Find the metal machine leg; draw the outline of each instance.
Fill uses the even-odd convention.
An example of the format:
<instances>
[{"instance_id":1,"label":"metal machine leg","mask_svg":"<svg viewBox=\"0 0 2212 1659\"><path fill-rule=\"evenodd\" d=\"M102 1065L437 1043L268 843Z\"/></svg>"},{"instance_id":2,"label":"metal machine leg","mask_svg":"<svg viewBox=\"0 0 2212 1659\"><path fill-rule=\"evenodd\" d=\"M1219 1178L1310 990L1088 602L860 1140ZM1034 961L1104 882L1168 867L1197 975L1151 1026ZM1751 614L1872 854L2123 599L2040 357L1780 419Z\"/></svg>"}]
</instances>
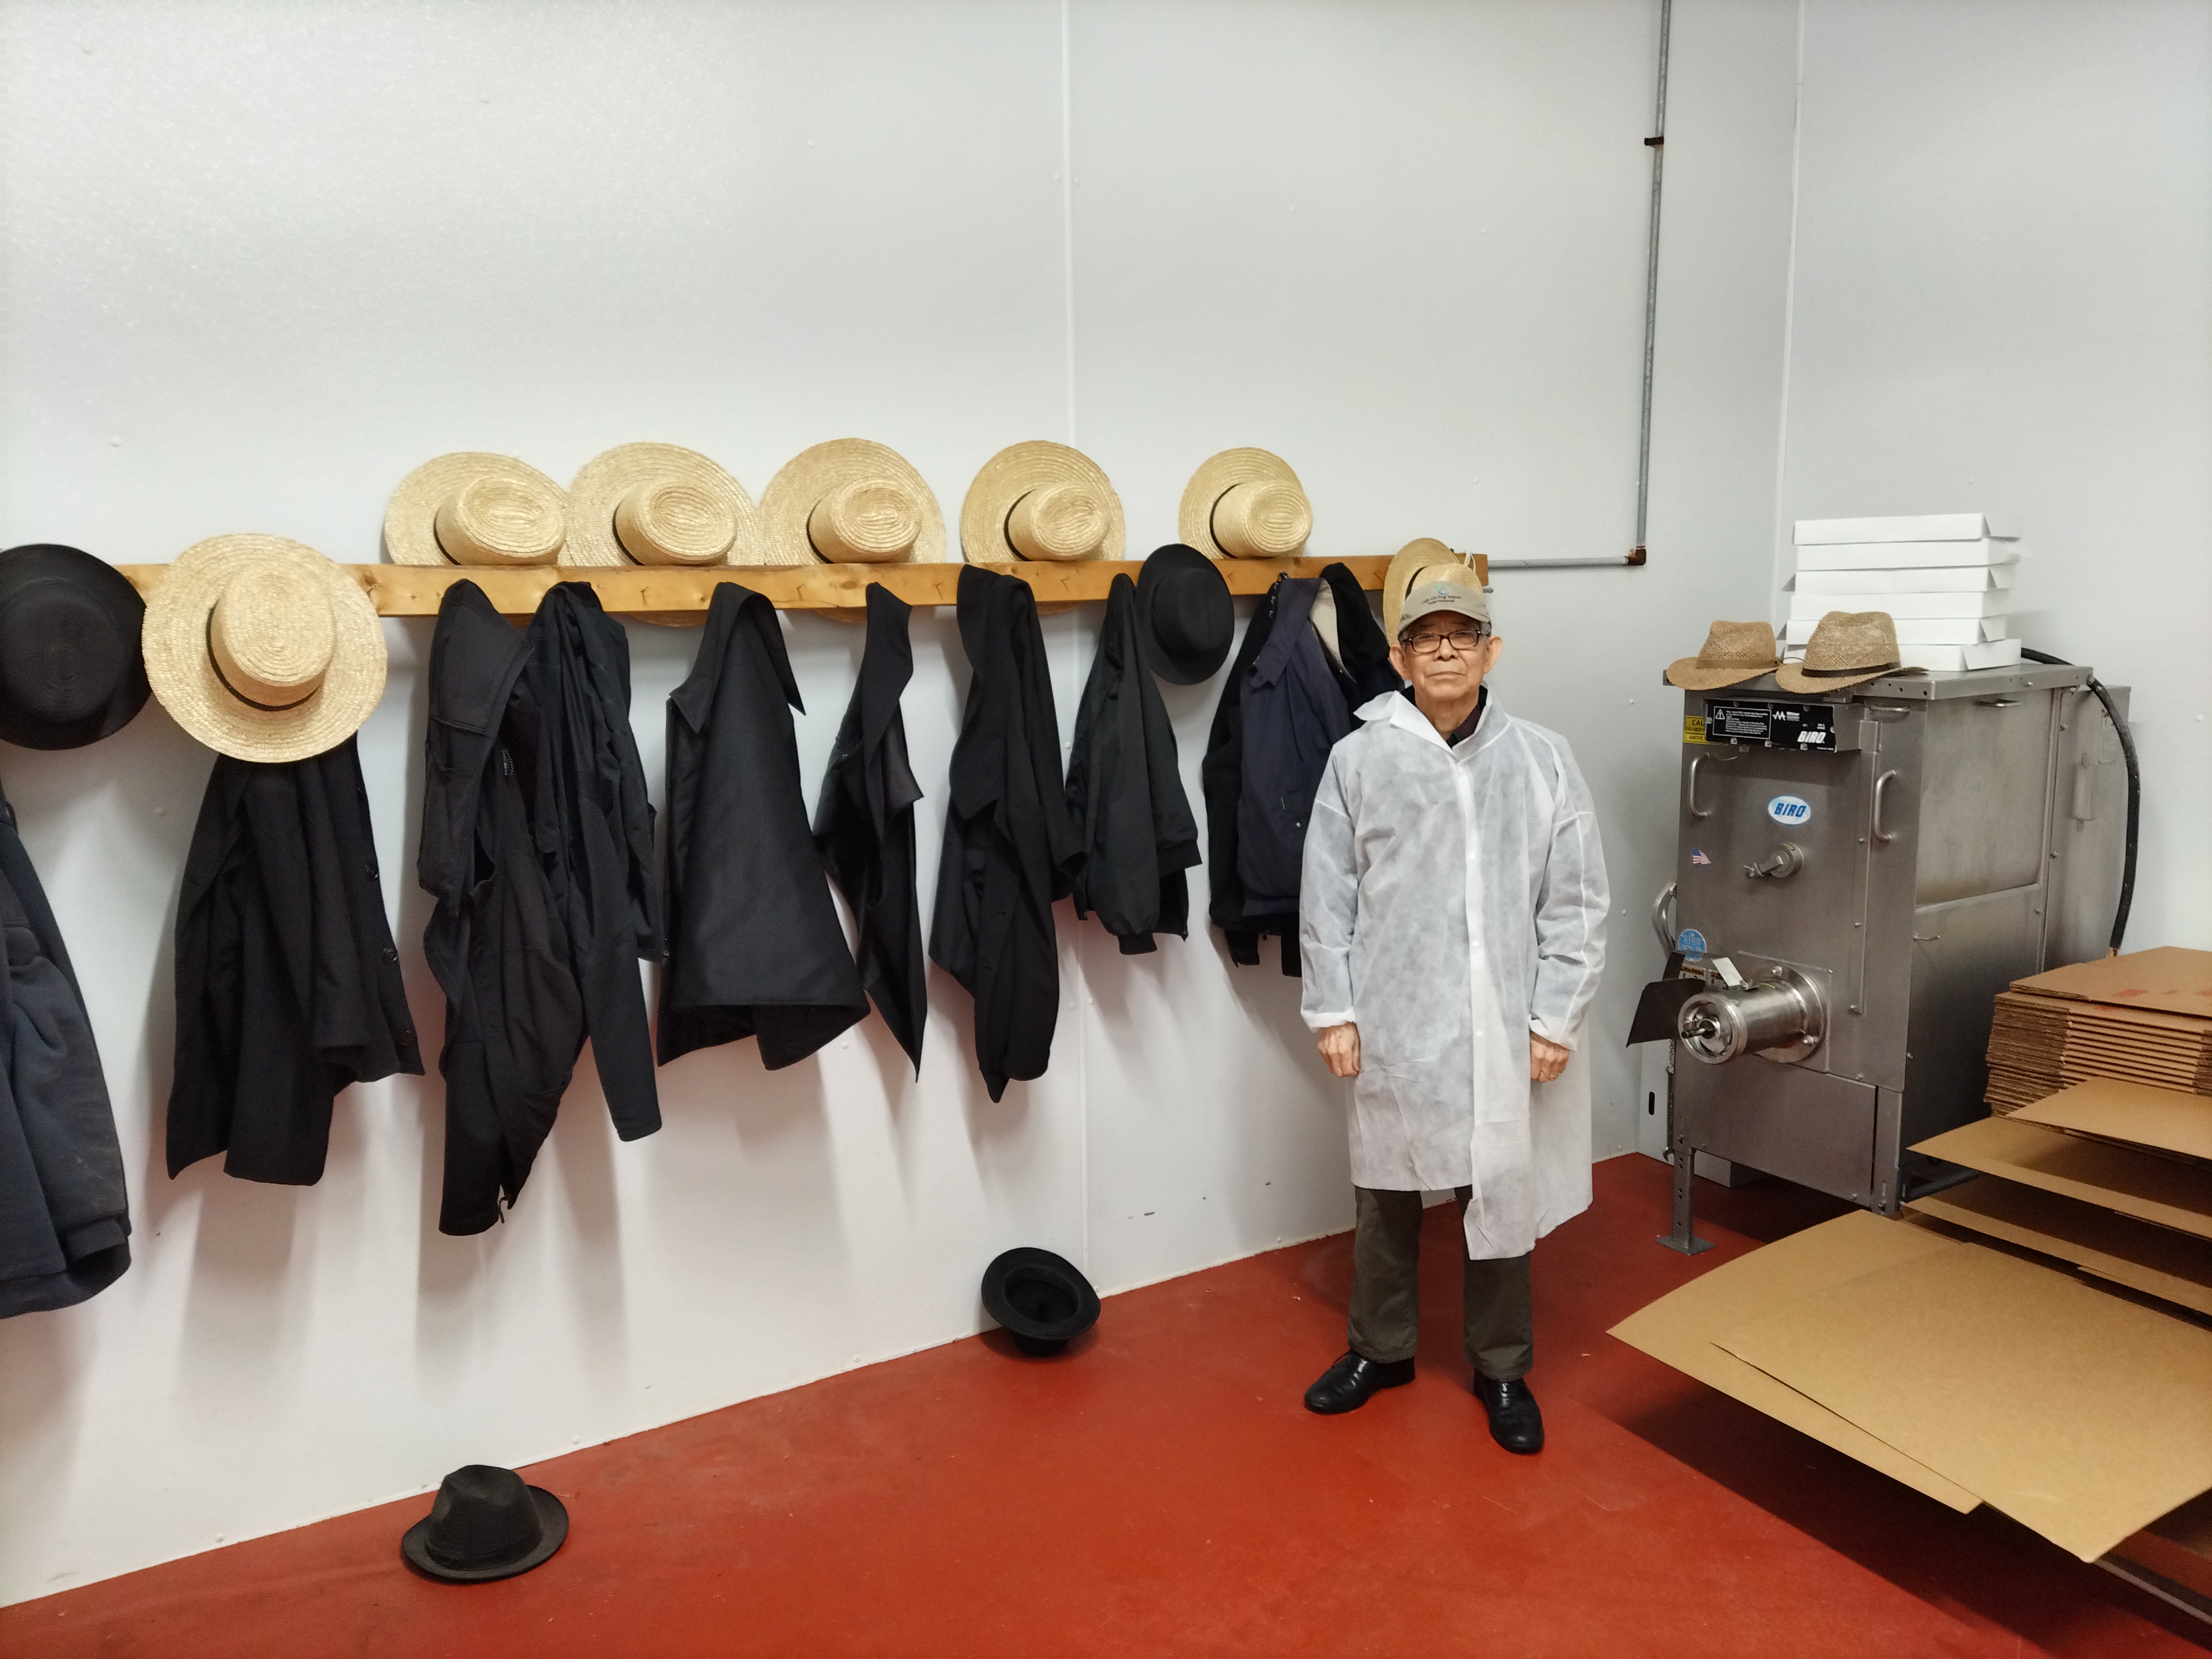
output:
<instances>
[{"instance_id":1,"label":"metal machine leg","mask_svg":"<svg viewBox=\"0 0 2212 1659\"><path fill-rule=\"evenodd\" d=\"M1674 1096L1676 1046L1671 1041L1668 1047L1668 1117L1669 1147L1674 1170L1672 1231L1657 1238L1658 1243L1687 1255L1693 1255L1713 1248L1711 1242L1697 1237L1694 1233L1693 1208L1694 1150L1691 1147L1676 1109Z\"/></svg>"}]
</instances>

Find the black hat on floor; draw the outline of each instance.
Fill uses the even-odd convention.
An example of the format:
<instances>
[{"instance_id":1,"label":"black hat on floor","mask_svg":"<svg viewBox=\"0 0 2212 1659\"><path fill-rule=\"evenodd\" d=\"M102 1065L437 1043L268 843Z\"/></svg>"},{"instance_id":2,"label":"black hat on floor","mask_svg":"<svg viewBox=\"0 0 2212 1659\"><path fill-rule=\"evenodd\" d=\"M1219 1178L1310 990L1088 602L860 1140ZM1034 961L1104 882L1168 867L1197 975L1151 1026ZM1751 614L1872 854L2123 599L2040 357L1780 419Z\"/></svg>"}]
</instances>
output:
<instances>
[{"instance_id":1,"label":"black hat on floor","mask_svg":"<svg viewBox=\"0 0 2212 1659\"><path fill-rule=\"evenodd\" d=\"M565 1540L569 1520L563 1504L550 1491L526 1486L514 1471L495 1466L466 1466L448 1474L441 1484L430 1516L407 1530L401 1541L402 1556L411 1567L430 1577L454 1583L487 1582L513 1577L540 1565L557 1551Z\"/></svg>"},{"instance_id":2,"label":"black hat on floor","mask_svg":"<svg viewBox=\"0 0 2212 1659\"><path fill-rule=\"evenodd\" d=\"M1095 1322L1101 1309L1098 1296L1082 1273L1063 1257L1041 1248L1024 1247L1006 1251L991 1262L983 1277L981 1297L987 1312L1010 1333L1024 1352L1039 1355L1056 1353Z\"/></svg>"},{"instance_id":3,"label":"black hat on floor","mask_svg":"<svg viewBox=\"0 0 2212 1659\"><path fill-rule=\"evenodd\" d=\"M0 551L0 738L30 749L58 750L83 746L118 731L148 701L149 689L140 647L144 603L127 579L106 562L75 548L52 544L30 544Z\"/></svg>"},{"instance_id":4,"label":"black hat on floor","mask_svg":"<svg viewBox=\"0 0 2212 1659\"><path fill-rule=\"evenodd\" d=\"M1175 543L1156 550L1144 562L1137 586L1139 619L1154 672L1177 685L1198 684L1217 673L1229 655L1236 619L1228 586L1216 562L1190 546Z\"/></svg>"}]
</instances>

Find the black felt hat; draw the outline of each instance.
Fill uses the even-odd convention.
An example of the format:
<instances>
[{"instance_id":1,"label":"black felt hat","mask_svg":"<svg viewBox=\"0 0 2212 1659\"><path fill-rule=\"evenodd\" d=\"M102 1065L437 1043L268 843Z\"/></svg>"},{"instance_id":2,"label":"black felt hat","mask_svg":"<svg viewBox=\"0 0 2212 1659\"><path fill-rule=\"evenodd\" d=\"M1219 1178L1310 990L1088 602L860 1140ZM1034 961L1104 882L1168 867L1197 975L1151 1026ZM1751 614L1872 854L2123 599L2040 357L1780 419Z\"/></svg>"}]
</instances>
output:
<instances>
[{"instance_id":1,"label":"black felt hat","mask_svg":"<svg viewBox=\"0 0 2212 1659\"><path fill-rule=\"evenodd\" d=\"M1061 1256L1040 1248L1024 1247L1005 1251L990 1263L982 1279L981 1297L985 1310L1010 1333L1024 1352L1041 1355L1058 1352L1097 1321L1100 1309L1099 1297L1081 1272Z\"/></svg>"},{"instance_id":2,"label":"black felt hat","mask_svg":"<svg viewBox=\"0 0 2212 1659\"><path fill-rule=\"evenodd\" d=\"M83 746L119 730L142 709L150 693L140 646L144 604L128 580L111 565L80 550L55 544L30 544L0 551L0 738L25 747L56 750Z\"/></svg>"},{"instance_id":3,"label":"black felt hat","mask_svg":"<svg viewBox=\"0 0 2212 1659\"><path fill-rule=\"evenodd\" d=\"M1236 619L1228 587L1217 562L1192 547L1175 543L1157 549L1144 562L1137 586L1139 616L1152 669L1163 678L1177 684L1198 684L1217 673L1228 657Z\"/></svg>"},{"instance_id":4,"label":"black felt hat","mask_svg":"<svg viewBox=\"0 0 2212 1659\"><path fill-rule=\"evenodd\" d=\"M552 1492L526 1485L513 1469L474 1464L453 1471L442 1480L429 1516L407 1530L401 1541L402 1556L411 1567L430 1577L454 1583L487 1582L515 1576L542 1564L558 1550L567 1536L568 1519L565 1506Z\"/></svg>"}]
</instances>

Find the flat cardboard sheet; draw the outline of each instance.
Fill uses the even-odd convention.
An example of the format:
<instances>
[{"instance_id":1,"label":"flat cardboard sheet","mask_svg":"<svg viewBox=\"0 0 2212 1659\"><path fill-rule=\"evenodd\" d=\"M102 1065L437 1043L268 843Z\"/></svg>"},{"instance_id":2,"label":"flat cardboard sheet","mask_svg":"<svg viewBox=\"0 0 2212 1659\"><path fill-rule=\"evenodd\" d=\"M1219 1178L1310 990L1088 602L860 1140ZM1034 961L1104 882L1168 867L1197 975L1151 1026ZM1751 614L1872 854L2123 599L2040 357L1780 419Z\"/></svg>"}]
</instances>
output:
<instances>
[{"instance_id":1,"label":"flat cardboard sheet","mask_svg":"<svg viewBox=\"0 0 2212 1659\"><path fill-rule=\"evenodd\" d=\"M1946 1244L1939 1237L1857 1211L1711 1269L1616 1325L1609 1334L1662 1362L1963 1513L1978 1503L1974 1494L1715 1345L1718 1335L1784 1306L1796 1297L1879 1267L1913 1259Z\"/></svg>"},{"instance_id":2,"label":"flat cardboard sheet","mask_svg":"<svg viewBox=\"0 0 2212 1659\"><path fill-rule=\"evenodd\" d=\"M1913 1212L2063 1260L2094 1275L2212 1316L2212 1243L2059 1194L1984 1175L1965 1184L1915 1200L1906 1208Z\"/></svg>"},{"instance_id":3,"label":"flat cardboard sheet","mask_svg":"<svg viewBox=\"0 0 2212 1659\"><path fill-rule=\"evenodd\" d=\"M2063 967L2013 982L2015 989L2128 1007L2145 1007L2203 1018L2212 1017L2212 952L2175 947L2160 947Z\"/></svg>"},{"instance_id":4,"label":"flat cardboard sheet","mask_svg":"<svg viewBox=\"0 0 2212 1659\"><path fill-rule=\"evenodd\" d=\"M1942 1248L1816 1291L1721 1338L1726 1349L1958 1484L2087 1561L2212 1486L2212 1331L2087 1286L2069 1276L1974 1244L1945 1243Z\"/></svg>"},{"instance_id":5,"label":"flat cardboard sheet","mask_svg":"<svg viewBox=\"0 0 2212 1659\"><path fill-rule=\"evenodd\" d=\"M2212 1238L2212 1167L2081 1138L2022 1121L2015 1115L1972 1121L1916 1145L1912 1151L2051 1191L2206 1238Z\"/></svg>"},{"instance_id":6,"label":"flat cardboard sheet","mask_svg":"<svg viewBox=\"0 0 2212 1659\"><path fill-rule=\"evenodd\" d=\"M2150 1086L2122 1079L2100 1078L2080 1083L2014 1112L2013 1119L2130 1143L2193 1158L2212 1160L2212 1097Z\"/></svg>"}]
</instances>

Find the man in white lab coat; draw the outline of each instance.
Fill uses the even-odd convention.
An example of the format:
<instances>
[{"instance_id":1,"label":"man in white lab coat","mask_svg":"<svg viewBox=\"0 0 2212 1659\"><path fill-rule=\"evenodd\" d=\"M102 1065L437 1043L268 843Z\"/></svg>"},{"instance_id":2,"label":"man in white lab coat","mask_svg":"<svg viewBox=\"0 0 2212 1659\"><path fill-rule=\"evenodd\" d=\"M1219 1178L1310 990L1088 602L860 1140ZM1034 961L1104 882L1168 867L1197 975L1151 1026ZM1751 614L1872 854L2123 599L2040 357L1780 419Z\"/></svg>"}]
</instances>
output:
<instances>
[{"instance_id":1,"label":"man in white lab coat","mask_svg":"<svg viewBox=\"0 0 2212 1659\"><path fill-rule=\"evenodd\" d=\"M1525 1377L1533 1358L1529 1258L1535 1240L1589 1204L1591 1134L1582 1023L1601 971L1607 886L1590 798L1565 742L1503 711L1482 684L1501 653L1474 571L1443 563L1411 577L1391 657L1412 692L1378 696L1358 710L1361 725L1334 748L1308 823L1300 902L1304 1016L1334 1075L1354 1079L1349 1139L1358 1215L1348 1351L1307 1392L1310 1410L1340 1413L1413 1378L1418 1304L1415 1265L1424 1190L1455 1190L1465 1219L1464 1344L1493 1437L1510 1451L1534 1453L1543 1443L1542 1419Z\"/></svg>"}]
</instances>

